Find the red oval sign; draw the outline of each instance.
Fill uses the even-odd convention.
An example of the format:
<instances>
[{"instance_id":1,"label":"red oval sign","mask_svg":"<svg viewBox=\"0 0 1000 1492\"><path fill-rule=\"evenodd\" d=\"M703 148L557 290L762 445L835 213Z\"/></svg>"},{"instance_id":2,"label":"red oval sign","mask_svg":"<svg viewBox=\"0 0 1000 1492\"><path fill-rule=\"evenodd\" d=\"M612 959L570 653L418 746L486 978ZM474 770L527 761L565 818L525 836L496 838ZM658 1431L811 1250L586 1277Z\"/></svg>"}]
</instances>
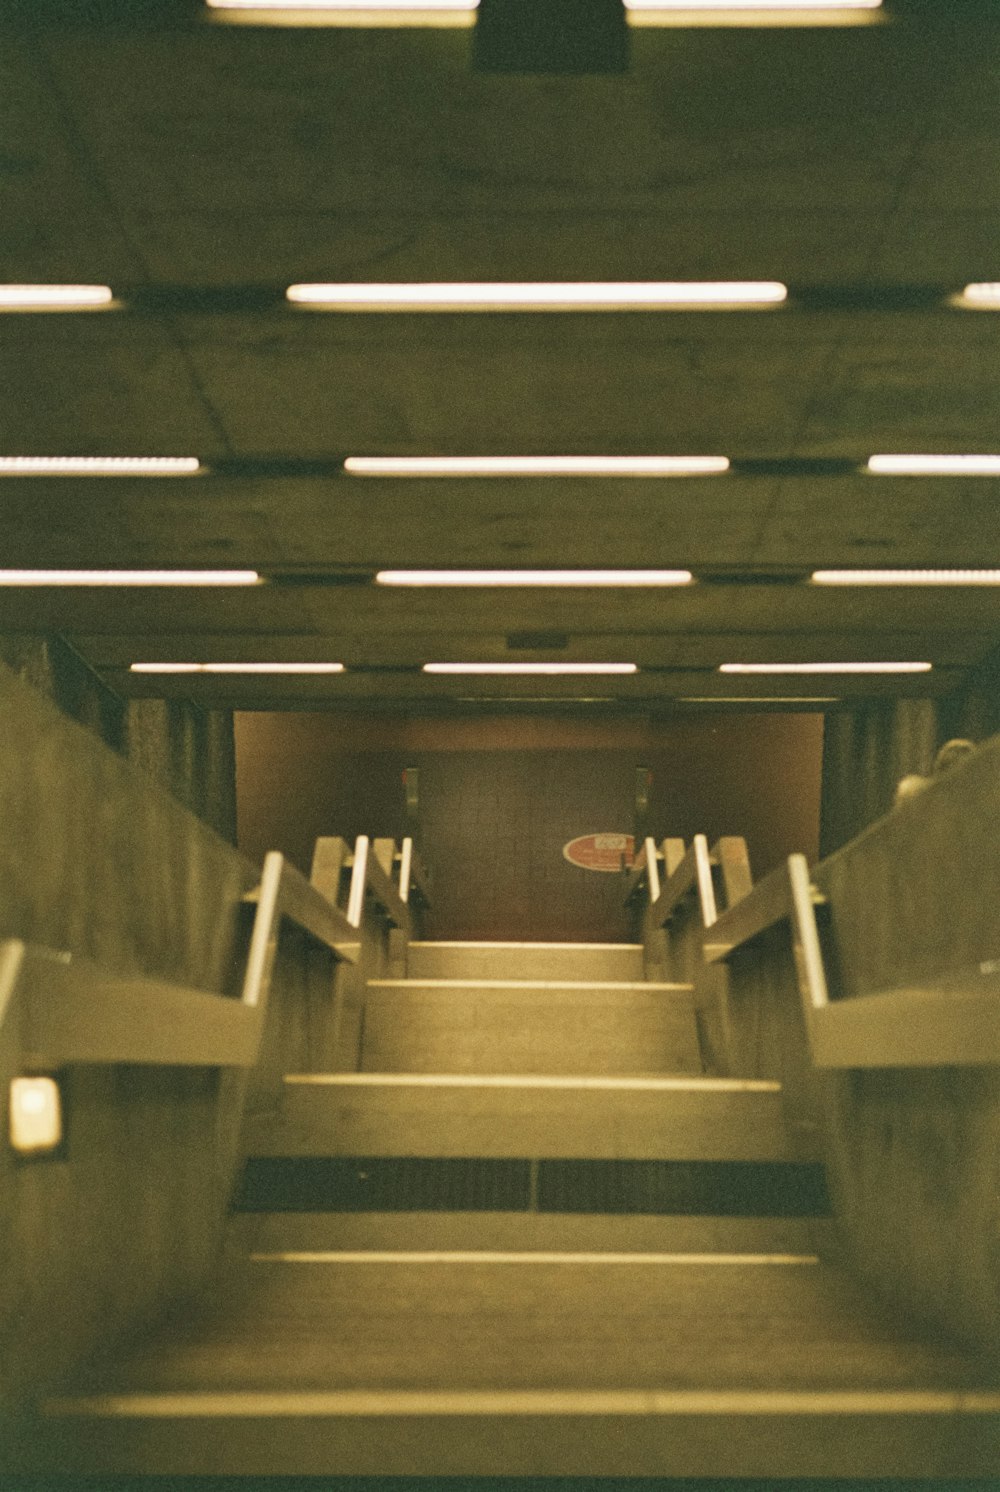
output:
<instances>
[{"instance_id":1,"label":"red oval sign","mask_svg":"<svg viewBox=\"0 0 1000 1492\"><path fill-rule=\"evenodd\" d=\"M634 846L634 836L620 833L593 833L575 838L564 845L562 852L564 858L571 863L587 870L610 873L618 873L624 868L630 868L633 860Z\"/></svg>"}]
</instances>

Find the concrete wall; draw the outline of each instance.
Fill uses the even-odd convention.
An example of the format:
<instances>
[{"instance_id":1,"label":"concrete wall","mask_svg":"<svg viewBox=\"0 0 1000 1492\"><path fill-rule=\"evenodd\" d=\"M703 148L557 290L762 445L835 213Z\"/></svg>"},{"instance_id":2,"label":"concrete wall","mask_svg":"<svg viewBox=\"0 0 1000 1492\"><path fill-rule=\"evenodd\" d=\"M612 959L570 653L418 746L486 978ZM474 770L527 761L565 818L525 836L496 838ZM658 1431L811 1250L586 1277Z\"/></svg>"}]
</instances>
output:
<instances>
[{"instance_id":1,"label":"concrete wall","mask_svg":"<svg viewBox=\"0 0 1000 1492\"><path fill-rule=\"evenodd\" d=\"M949 739L962 738L979 744L1000 731L1000 649L971 671L961 689L943 698L864 701L828 713L824 737L821 806L820 853L826 856L847 843L892 807L896 785L904 775L930 773L937 749Z\"/></svg>"},{"instance_id":2,"label":"concrete wall","mask_svg":"<svg viewBox=\"0 0 1000 1492\"><path fill-rule=\"evenodd\" d=\"M4 1132L0 1149L0 1405L60 1371L97 1342L126 1330L196 1284L215 1258L241 1109L243 1078L217 1071L78 1066L60 1074L66 1117L66 1147L53 1158L29 1160L15 1156ZM145 775L98 739L98 726L115 729L114 705L93 688L80 691L91 722L77 725L32 686L0 667L0 938L18 938L95 961L110 972L145 974L211 991L227 990L237 975L241 950L240 899L255 881L254 868ZM11 1020L0 1026L0 1091L5 1118L8 1082L22 1070L19 1034ZM30 652L22 671L66 689L74 676L64 657L43 651Z\"/></svg>"},{"instance_id":3,"label":"concrete wall","mask_svg":"<svg viewBox=\"0 0 1000 1492\"><path fill-rule=\"evenodd\" d=\"M786 1110L804 1143L822 1143L836 1224L837 1253L884 1299L938 1333L996 1352L1000 1319L1000 1212L997 1157L1000 1152L1000 1070L988 1064L819 1071L812 1066L789 930L785 923L761 936L727 962L729 1040L715 1044L722 1064L742 1076L779 1078L786 1087ZM904 988L933 990L940 982L960 978L972 989L1000 949L1000 863L995 829L1000 817L1000 738L934 779L927 789L887 814L812 870L813 880L825 898L824 958L835 998L849 999ZM948 1000L942 1000L936 1011L942 1032L949 1028Z\"/></svg>"},{"instance_id":4,"label":"concrete wall","mask_svg":"<svg viewBox=\"0 0 1000 1492\"><path fill-rule=\"evenodd\" d=\"M70 645L57 635L0 634L0 661L59 707L67 716L88 728L103 742L137 765L150 779L166 789L231 843L236 841L235 754L231 711L207 711L187 700L124 699L107 686Z\"/></svg>"}]
</instances>

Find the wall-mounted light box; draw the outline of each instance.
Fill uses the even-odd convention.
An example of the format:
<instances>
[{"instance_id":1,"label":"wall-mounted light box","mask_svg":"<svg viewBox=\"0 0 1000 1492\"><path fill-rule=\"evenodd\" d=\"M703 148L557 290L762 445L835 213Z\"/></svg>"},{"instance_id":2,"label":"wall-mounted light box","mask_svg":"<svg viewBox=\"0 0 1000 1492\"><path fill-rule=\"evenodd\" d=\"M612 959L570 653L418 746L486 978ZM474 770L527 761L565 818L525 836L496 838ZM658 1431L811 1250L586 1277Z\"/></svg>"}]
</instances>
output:
<instances>
[{"instance_id":1,"label":"wall-mounted light box","mask_svg":"<svg viewBox=\"0 0 1000 1492\"><path fill-rule=\"evenodd\" d=\"M57 1080L50 1076L22 1076L11 1080L9 1092L9 1138L11 1147L20 1155L29 1156L51 1154L61 1146L63 1138L63 1118L61 1094Z\"/></svg>"}]
</instances>

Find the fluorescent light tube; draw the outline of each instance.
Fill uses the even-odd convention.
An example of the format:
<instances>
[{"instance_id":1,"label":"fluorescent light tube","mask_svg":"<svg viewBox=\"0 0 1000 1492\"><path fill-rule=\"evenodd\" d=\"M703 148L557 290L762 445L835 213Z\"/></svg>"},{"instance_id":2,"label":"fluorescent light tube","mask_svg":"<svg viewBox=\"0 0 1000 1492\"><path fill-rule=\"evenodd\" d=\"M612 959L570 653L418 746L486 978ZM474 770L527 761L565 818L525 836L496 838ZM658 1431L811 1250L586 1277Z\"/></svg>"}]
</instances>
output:
<instances>
[{"instance_id":1,"label":"fluorescent light tube","mask_svg":"<svg viewBox=\"0 0 1000 1492\"><path fill-rule=\"evenodd\" d=\"M213 19L238 23L280 26L338 26L358 28L433 27L473 27L479 0L352 0L279 0L207 0L209 11L214 12Z\"/></svg>"},{"instance_id":2,"label":"fluorescent light tube","mask_svg":"<svg viewBox=\"0 0 1000 1492\"><path fill-rule=\"evenodd\" d=\"M933 666L930 662L855 662L782 663L729 663L719 666L719 672L727 674L872 674L890 673L911 674L929 672Z\"/></svg>"},{"instance_id":3,"label":"fluorescent light tube","mask_svg":"<svg viewBox=\"0 0 1000 1492\"><path fill-rule=\"evenodd\" d=\"M378 584L389 586L430 587L653 587L686 585L693 581L692 572L685 570L515 570L490 571L385 570L377 572L375 579Z\"/></svg>"},{"instance_id":4,"label":"fluorescent light tube","mask_svg":"<svg viewBox=\"0 0 1000 1492\"><path fill-rule=\"evenodd\" d=\"M1000 282L968 283L959 295L953 297L951 303L962 308L1000 310Z\"/></svg>"},{"instance_id":5,"label":"fluorescent light tube","mask_svg":"<svg viewBox=\"0 0 1000 1492\"><path fill-rule=\"evenodd\" d=\"M98 570L67 569L0 569L0 586L11 587L49 586L56 587L224 587L257 585L263 579L258 572L250 570Z\"/></svg>"},{"instance_id":6,"label":"fluorescent light tube","mask_svg":"<svg viewBox=\"0 0 1000 1492\"><path fill-rule=\"evenodd\" d=\"M818 585L847 586L983 586L1000 585L1000 570L943 569L885 570L874 569L870 570L820 570L812 573L811 582Z\"/></svg>"},{"instance_id":7,"label":"fluorescent light tube","mask_svg":"<svg viewBox=\"0 0 1000 1492\"><path fill-rule=\"evenodd\" d=\"M869 473L887 475L914 475L1000 476L1000 454L880 454L869 457L866 468Z\"/></svg>"},{"instance_id":8,"label":"fluorescent light tube","mask_svg":"<svg viewBox=\"0 0 1000 1492\"><path fill-rule=\"evenodd\" d=\"M112 305L114 297L110 287L99 285L72 285L50 284L33 285L19 284L0 284L0 311L90 310Z\"/></svg>"},{"instance_id":9,"label":"fluorescent light tube","mask_svg":"<svg viewBox=\"0 0 1000 1492\"><path fill-rule=\"evenodd\" d=\"M176 476L196 474L204 470L198 457L65 456L1 456L0 461L0 476Z\"/></svg>"},{"instance_id":10,"label":"fluorescent light tube","mask_svg":"<svg viewBox=\"0 0 1000 1492\"><path fill-rule=\"evenodd\" d=\"M343 468L348 474L366 476L438 478L445 477L562 476L659 477L722 474L729 470L729 458L717 456L433 456L429 457L347 457Z\"/></svg>"},{"instance_id":11,"label":"fluorescent light tube","mask_svg":"<svg viewBox=\"0 0 1000 1492\"><path fill-rule=\"evenodd\" d=\"M478 8L479 0L205 0L210 9L308 10L329 11L473 11Z\"/></svg>"},{"instance_id":12,"label":"fluorescent light tube","mask_svg":"<svg viewBox=\"0 0 1000 1492\"><path fill-rule=\"evenodd\" d=\"M761 696L748 695L744 696L725 696L679 697L678 703L719 704L826 704L839 702L839 697L785 696Z\"/></svg>"},{"instance_id":13,"label":"fluorescent light tube","mask_svg":"<svg viewBox=\"0 0 1000 1492\"><path fill-rule=\"evenodd\" d=\"M289 286L285 295L293 304L330 310L374 312L409 311L570 311L742 309L779 305L787 299L787 286L777 282L571 282L531 283L448 282L364 284L302 283Z\"/></svg>"},{"instance_id":14,"label":"fluorescent light tube","mask_svg":"<svg viewBox=\"0 0 1000 1492\"><path fill-rule=\"evenodd\" d=\"M460 694L457 698L457 704L483 704L484 700L491 704L619 704L619 699L617 694L504 694L500 701L482 694Z\"/></svg>"},{"instance_id":15,"label":"fluorescent light tube","mask_svg":"<svg viewBox=\"0 0 1000 1492\"><path fill-rule=\"evenodd\" d=\"M882 0L685 0L625 0L628 24L634 27L657 26L661 27L732 26L754 27L841 26L871 24L883 20Z\"/></svg>"},{"instance_id":16,"label":"fluorescent light tube","mask_svg":"<svg viewBox=\"0 0 1000 1492\"><path fill-rule=\"evenodd\" d=\"M130 665L130 672L149 674L244 674L267 675L288 674L309 675L342 673L345 666L341 663L271 662L238 663L234 662L183 663L169 662L135 662Z\"/></svg>"},{"instance_id":17,"label":"fluorescent light tube","mask_svg":"<svg viewBox=\"0 0 1000 1492\"><path fill-rule=\"evenodd\" d=\"M882 6L883 0L624 0L625 10L641 10L671 12L767 11L852 11L877 10Z\"/></svg>"},{"instance_id":18,"label":"fluorescent light tube","mask_svg":"<svg viewBox=\"0 0 1000 1492\"><path fill-rule=\"evenodd\" d=\"M548 675L565 674L635 674L639 667L633 663L580 663L558 662L478 663L445 663L437 662L423 664L423 671L430 674Z\"/></svg>"}]
</instances>

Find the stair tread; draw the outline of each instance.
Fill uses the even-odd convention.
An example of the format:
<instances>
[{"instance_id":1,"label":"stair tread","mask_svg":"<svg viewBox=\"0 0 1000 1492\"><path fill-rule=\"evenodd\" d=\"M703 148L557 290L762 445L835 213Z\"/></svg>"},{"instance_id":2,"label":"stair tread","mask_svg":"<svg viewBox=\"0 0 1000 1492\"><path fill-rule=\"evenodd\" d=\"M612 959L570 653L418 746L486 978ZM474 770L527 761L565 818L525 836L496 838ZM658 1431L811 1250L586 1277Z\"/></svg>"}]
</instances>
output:
<instances>
[{"instance_id":1,"label":"stair tread","mask_svg":"<svg viewBox=\"0 0 1000 1492\"><path fill-rule=\"evenodd\" d=\"M642 1077L461 1074L289 1074L285 1080L283 1098L277 1115L262 1115L248 1126L245 1149L252 1155L524 1156L533 1158L790 1160L796 1157L785 1124L779 1083L673 1076Z\"/></svg>"},{"instance_id":2,"label":"stair tread","mask_svg":"<svg viewBox=\"0 0 1000 1492\"><path fill-rule=\"evenodd\" d=\"M919 1340L882 1315L837 1269L818 1263L734 1262L721 1255L664 1263L660 1255L599 1256L465 1255L348 1253L313 1258L310 1262L258 1262L236 1269L228 1283L195 1313L164 1327L133 1352L87 1374L85 1393L312 1392L346 1390L551 1390L758 1391L997 1388L997 1370L936 1342Z\"/></svg>"},{"instance_id":3,"label":"stair tread","mask_svg":"<svg viewBox=\"0 0 1000 1492\"><path fill-rule=\"evenodd\" d=\"M455 949L466 950L489 949L568 950L631 952L642 954L644 945L640 943L577 942L545 942L510 940L418 940L411 941L407 946L411 949Z\"/></svg>"}]
</instances>

